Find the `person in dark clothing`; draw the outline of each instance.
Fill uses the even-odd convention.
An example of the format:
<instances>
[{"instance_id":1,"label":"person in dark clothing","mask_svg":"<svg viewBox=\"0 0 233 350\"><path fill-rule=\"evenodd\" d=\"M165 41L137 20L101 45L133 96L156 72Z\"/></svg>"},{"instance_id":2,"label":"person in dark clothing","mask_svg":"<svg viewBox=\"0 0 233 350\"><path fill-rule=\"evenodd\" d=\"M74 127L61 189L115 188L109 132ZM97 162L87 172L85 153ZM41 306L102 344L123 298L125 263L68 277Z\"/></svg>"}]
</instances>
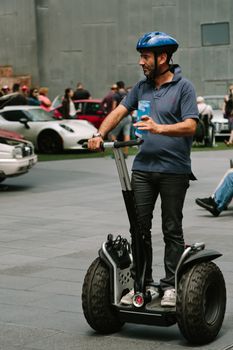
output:
<instances>
[{"instance_id":1,"label":"person in dark clothing","mask_svg":"<svg viewBox=\"0 0 233 350\"><path fill-rule=\"evenodd\" d=\"M114 93L113 97L113 101L112 110L116 108L120 103L123 98L127 95L127 92L125 88L125 83L123 81L120 81L116 82L117 87L117 91Z\"/></svg>"},{"instance_id":2,"label":"person in dark clothing","mask_svg":"<svg viewBox=\"0 0 233 350\"><path fill-rule=\"evenodd\" d=\"M2 98L2 101L0 102L1 108L5 106L23 105L27 105L28 103L27 99L24 97L20 91L20 84L16 83L14 83L12 89L12 93L10 93Z\"/></svg>"},{"instance_id":3,"label":"person in dark clothing","mask_svg":"<svg viewBox=\"0 0 233 350\"><path fill-rule=\"evenodd\" d=\"M76 111L75 106L72 99L74 94L73 90L70 88L66 88L65 91L64 97L62 101L62 110L63 118L66 119L75 118L76 114Z\"/></svg>"},{"instance_id":4,"label":"person in dark clothing","mask_svg":"<svg viewBox=\"0 0 233 350\"><path fill-rule=\"evenodd\" d=\"M226 140L224 141L227 146L233 146L233 86L232 84L229 88L229 94L226 98L225 96L225 106L224 115L228 120L230 135L229 140Z\"/></svg>"},{"instance_id":5,"label":"person in dark clothing","mask_svg":"<svg viewBox=\"0 0 233 350\"><path fill-rule=\"evenodd\" d=\"M130 114L129 115L119 122L119 124L114 129L109 132L109 137L112 141L116 141L117 139L121 138L125 141L129 141L130 140L130 136L132 123L132 118ZM127 92L125 88L125 84L123 81L119 81L117 82L116 83L117 89L112 98L113 100L112 106L112 110L113 110L119 105L122 100L127 94ZM124 153L124 157L127 158L128 156L128 147L125 147L123 153Z\"/></svg>"},{"instance_id":6,"label":"person in dark clothing","mask_svg":"<svg viewBox=\"0 0 233 350\"><path fill-rule=\"evenodd\" d=\"M108 93L103 99L101 104L103 108L103 110L105 110L108 115L112 110L113 102L113 95L116 93L117 89L117 85L115 84L113 84L109 92Z\"/></svg>"},{"instance_id":7,"label":"person in dark clothing","mask_svg":"<svg viewBox=\"0 0 233 350\"><path fill-rule=\"evenodd\" d=\"M87 90L83 88L83 84L80 81L78 84L77 82L77 87L75 91L74 90L73 100L88 99L92 98L91 97L90 92Z\"/></svg>"},{"instance_id":8,"label":"person in dark clothing","mask_svg":"<svg viewBox=\"0 0 233 350\"><path fill-rule=\"evenodd\" d=\"M1 90L1 96L4 96L9 94L10 93L10 89L8 85L4 85Z\"/></svg>"},{"instance_id":9,"label":"person in dark clothing","mask_svg":"<svg viewBox=\"0 0 233 350\"><path fill-rule=\"evenodd\" d=\"M41 103L38 98L39 94L39 92L38 88L31 88L29 92L28 100L28 104L31 105L36 106L40 106L41 104Z\"/></svg>"},{"instance_id":10,"label":"person in dark clothing","mask_svg":"<svg viewBox=\"0 0 233 350\"><path fill-rule=\"evenodd\" d=\"M194 179L191 168L191 161L190 156L193 136L196 130L198 115L195 90L190 81L182 77L180 67L169 63L173 54L178 49L178 42L168 34L160 32L150 32L139 38L136 49L140 54L139 64L142 68L146 78L135 84L118 106L105 118L98 131L88 142L88 149L93 150L100 150L104 137L125 117L131 112L146 104L150 107L147 112L141 116L141 120L133 125L139 130L144 131L143 142L134 160L132 171L132 185L143 243L140 248L142 256L146 256L145 288L149 287L153 281L152 270L152 258L153 258L151 233L153 213L156 202L159 196L161 200L163 238L165 243L164 259L165 277L159 281L164 294L161 301L161 307L172 307L176 305L175 272L177 265L184 250L184 243L182 223L184 202L190 179ZM132 290L121 298L121 303L129 305L133 303L134 290ZM135 267L130 273L135 277Z\"/></svg>"}]
</instances>

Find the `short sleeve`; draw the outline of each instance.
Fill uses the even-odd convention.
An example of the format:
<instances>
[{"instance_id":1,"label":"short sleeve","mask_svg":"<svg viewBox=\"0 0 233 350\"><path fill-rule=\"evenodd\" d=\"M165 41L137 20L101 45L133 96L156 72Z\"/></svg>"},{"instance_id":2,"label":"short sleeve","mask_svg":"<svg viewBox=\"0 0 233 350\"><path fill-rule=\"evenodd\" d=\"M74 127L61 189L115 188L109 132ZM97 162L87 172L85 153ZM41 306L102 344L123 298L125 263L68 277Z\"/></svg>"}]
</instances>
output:
<instances>
[{"instance_id":1,"label":"short sleeve","mask_svg":"<svg viewBox=\"0 0 233 350\"><path fill-rule=\"evenodd\" d=\"M193 86L189 81L185 81L185 83L183 86L181 94L181 116L183 120L190 118L197 119L199 119L198 114L199 116L199 114L196 101L196 95L195 90Z\"/></svg>"}]
</instances>

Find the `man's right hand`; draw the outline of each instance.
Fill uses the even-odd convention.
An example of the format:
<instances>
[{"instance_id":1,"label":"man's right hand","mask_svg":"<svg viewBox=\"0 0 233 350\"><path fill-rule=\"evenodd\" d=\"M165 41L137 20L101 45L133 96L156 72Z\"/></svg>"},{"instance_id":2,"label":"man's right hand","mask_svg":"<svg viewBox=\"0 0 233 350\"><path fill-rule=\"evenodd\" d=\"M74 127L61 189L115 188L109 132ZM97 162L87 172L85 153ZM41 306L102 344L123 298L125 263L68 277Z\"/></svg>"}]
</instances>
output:
<instances>
[{"instance_id":1,"label":"man's right hand","mask_svg":"<svg viewBox=\"0 0 233 350\"><path fill-rule=\"evenodd\" d=\"M96 137L92 137L92 138L88 140L88 149L94 151L98 151L102 150L102 147L101 147L103 143L104 142L102 137L100 136Z\"/></svg>"}]
</instances>

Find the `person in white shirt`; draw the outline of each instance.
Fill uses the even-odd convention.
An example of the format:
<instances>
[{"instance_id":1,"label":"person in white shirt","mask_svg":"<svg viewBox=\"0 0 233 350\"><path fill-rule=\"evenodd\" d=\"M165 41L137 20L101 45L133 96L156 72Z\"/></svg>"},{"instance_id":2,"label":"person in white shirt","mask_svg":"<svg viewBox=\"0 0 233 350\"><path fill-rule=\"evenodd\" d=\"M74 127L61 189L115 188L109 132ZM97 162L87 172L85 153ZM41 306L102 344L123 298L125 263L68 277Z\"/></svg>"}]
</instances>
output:
<instances>
[{"instance_id":1,"label":"person in white shirt","mask_svg":"<svg viewBox=\"0 0 233 350\"><path fill-rule=\"evenodd\" d=\"M75 118L76 114L76 111L74 103L72 99L72 98L74 94L73 90L70 88L66 88L65 91L64 97L62 102L63 110L63 118L66 119Z\"/></svg>"},{"instance_id":2,"label":"person in white shirt","mask_svg":"<svg viewBox=\"0 0 233 350\"><path fill-rule=\"evenodd\" d=\"M197 99L197 105L199 113L201 116L208 115L208 119L211 120L213 116L213 110L211 106L206 104L205 101L204 97L200 96L198 96Z\"/></svg>"}]
</instances>

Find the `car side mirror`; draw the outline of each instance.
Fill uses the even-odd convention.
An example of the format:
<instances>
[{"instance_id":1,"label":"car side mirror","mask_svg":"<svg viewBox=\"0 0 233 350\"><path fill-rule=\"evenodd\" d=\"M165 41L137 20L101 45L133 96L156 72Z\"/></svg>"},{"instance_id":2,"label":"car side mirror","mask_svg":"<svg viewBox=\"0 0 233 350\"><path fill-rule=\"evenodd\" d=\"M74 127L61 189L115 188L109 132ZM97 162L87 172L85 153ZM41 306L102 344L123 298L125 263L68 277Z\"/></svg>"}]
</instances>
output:
<instances>
[{"instance_id":1,"label":"car side mirror","mask_svg":"<svg viewBox=\"0 0 233 350\"><path fill-rule=\"evenodd\" d=\"M19 121L21 123L25 126L26 129L30 129L30 125L29 127L27 118L20 118Z\"/></svg>"}]
</instances>

